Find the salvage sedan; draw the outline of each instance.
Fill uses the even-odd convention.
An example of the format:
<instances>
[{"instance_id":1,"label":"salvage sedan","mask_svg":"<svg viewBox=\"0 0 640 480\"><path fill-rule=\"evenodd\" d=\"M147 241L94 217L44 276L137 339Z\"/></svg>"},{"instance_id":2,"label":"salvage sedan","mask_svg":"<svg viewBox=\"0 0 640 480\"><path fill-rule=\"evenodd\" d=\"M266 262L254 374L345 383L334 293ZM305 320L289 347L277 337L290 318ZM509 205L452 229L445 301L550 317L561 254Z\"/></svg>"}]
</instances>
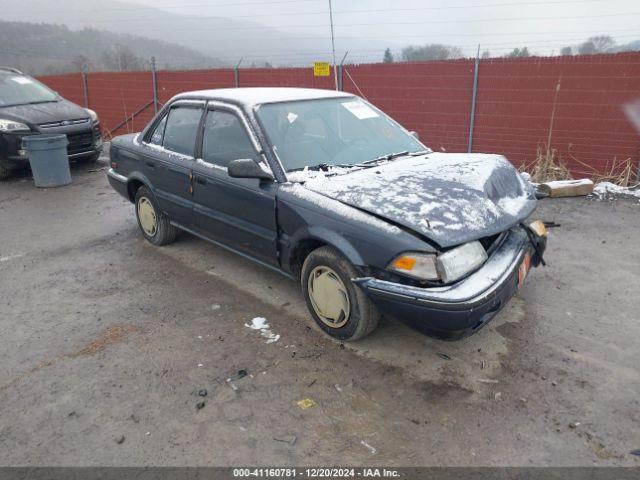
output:
<instances>
[{"instance_id":1,"label":"salvage sedan","mask_svg":"<svg viewBox=\"0 0 640 480\"><path fill-rule=\"evenodd\" d=\"M342 92L291 88L248 88L187 92L172 98L142 133L121 136L112 140L110 185L133 203L142 235L155 246L173 242L178 229L187 231L279 271L299 282L311 315L323 331L339 340L356 340L373 331L382 315L396 318L428 334L454 340L479 330L505 305L523 283L530 267L540 265L546 244L546 231L543 222L526 223L537 205L533 189L504 157L498 155L434 153L387 115L359 97Z\"/></svg>"}]
</instances>

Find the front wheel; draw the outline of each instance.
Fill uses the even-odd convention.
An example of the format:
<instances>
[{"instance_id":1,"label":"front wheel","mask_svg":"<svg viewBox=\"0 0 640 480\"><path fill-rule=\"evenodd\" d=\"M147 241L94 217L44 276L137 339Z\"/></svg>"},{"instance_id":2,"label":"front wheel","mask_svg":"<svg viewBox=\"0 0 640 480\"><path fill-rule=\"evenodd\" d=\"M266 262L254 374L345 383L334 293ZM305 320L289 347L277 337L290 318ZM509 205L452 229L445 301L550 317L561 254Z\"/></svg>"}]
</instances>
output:
<instances>
[{"instance_id":1,"label":"front wheel","mask_svg":"<svg viewBox=\"0 0 640 480\"><path fill-rule=\"evenodd\" d=\"M357 272L351 263L332 247L324 246L310 253L304 262L301 277L301 285L307 306L315 321L322 330L334 338L345 341L353 341L364 337L375 329L380 319L380 313L367 296L356 286L350 280L358 276Z\"/></svg>"},{"instance_id":2,"label":"front wheel","mask_svg":"<svg viewBox=\"0 0 640 480\"><path fill-rule=\"evenodd\" d=\"M137 190L135 197L135 207L138 224L145 238L154 245L162 246L171 243L175 240L177 233L176 228L170 224L168 217L160 210L154 196L147 187L143 186Z\"/></svg>"}]
</instances>

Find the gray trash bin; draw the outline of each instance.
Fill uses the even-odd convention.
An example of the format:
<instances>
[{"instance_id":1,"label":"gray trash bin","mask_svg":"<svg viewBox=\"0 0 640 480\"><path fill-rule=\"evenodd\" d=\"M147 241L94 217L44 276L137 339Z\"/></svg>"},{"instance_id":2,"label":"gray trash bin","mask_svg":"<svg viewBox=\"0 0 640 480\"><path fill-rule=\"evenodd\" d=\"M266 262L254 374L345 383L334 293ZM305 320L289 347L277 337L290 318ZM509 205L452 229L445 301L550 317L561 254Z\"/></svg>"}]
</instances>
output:
<instances>
[{"instance_id":1,"label":"gray trash bin","mask_svg":"<svg viewBox=\"0 0 640 480\"><path fill-rule=\"evenodd\" d=\"M48 134L41 135L27 136L23 138L23 147L27 152L36 187L56 187L70 184L72 180L71 176L67 151L68 140L65 134Z\"/></svg>"}]
</instances>

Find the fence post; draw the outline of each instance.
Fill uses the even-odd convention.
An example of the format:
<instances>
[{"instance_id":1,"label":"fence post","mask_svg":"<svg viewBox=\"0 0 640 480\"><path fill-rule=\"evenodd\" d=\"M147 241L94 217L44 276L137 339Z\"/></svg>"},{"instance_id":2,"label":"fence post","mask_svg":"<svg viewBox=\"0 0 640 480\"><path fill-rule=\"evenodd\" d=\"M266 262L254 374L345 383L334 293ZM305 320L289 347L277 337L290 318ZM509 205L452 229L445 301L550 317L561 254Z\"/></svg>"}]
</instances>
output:
<instances>
[{"instance_id":1,"label":"fence post","mask_svg":"<svg viewBox=\"0 0 640 480\"><path fill-rule=\"evenodd\" d=\"M238 88L240 85L239 71L239 67L242 61L243 61L243 57L242 57L235 66L234 69L234 83L236 88Z\"/></svg>"},{"instance_id":2,"label":"fence post","mask_svg":"<svg viewBox=\"0 0 640 480\"><path fill-rule=\"evenodd\" d=\"M84 104L85 108L89 108L89 94L88 89L87 68L85 64L82 68L81 74L83 87L83 92Z\"/></svg>"},{"instance_id":3,"label":"fence post","mask_svg":"<svg viewBox=\"0 0 640 480\"><path fill-rule=\"evenodd\" d=\"M468 153L472 153L473 141L473 137L475 118L476 102L477 92L478 78L480 55L480 45L478 45L477 53L475 58L474 71L473 86L471 108L469 129L468 140Z\"/></svg>"},{"instance_id":4,"label":"fence post","mask_svg":"<svg viewBox=\"0 0 640 480\"><path fill-rule=\"evenodd\" d=\"M158 101L157 80L156 61L155 57L152 57L151 60L152 85L153 93L153 100L154 114L157 114L158 110Z\"/></svg>"},{"instance_id":5,"label":"fence post","mask_svg":"<svg viewBox=\"0 0 640 480\"><path fill-rule=\"evenodd\" d=\"M339 92L344 90L343 85L343 73L344 63L349 51L346 51L339 65L338 72L338 88Z\"/></svg>"}]
</instances>

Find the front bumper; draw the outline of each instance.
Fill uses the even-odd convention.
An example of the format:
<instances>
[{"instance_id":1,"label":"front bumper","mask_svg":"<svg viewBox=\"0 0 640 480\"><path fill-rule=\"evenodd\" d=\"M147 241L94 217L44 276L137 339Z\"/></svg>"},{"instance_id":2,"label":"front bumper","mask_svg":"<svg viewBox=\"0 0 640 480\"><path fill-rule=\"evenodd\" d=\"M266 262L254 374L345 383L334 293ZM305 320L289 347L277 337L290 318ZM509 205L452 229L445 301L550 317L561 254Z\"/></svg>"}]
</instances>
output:
<instances>
[{"instance_id":1,"label":"front bumper","mask_svg":"<svg viewBox=\"0 0 640 480\"><path fill-rule=\"evenodd\" d=\"M372 278L362 278L354 280L368 295L380 310L384 314L404 322L428 335L446 339L457 339L471 334L483 327L501 310L518 289L520 270L526 256L534 254L532 245L523 227L514 227L502 244L479 270L463 280L451 286L427 288L414 287Z\"/></svg>"},{"instance_id":2,"label":"front bumper","mask_svg":"<svg viewBox=\"0 0 640 480\"><path fill-rule=\"evenodd\" d=\"M27 136L37 135L41 133L61 133L66 134L69 140L69 144L67 148L69 160L73 160L80 159L100 153L103 148L103 142L100 131L99 124L90 129L76 130L64 129L60 131L56 129L47 130L46 132L38 132L18 134L12 133L4 133L0 134L0 162L4 166L10 169L19 169L29 167L29 160L26 152L22 147L22 139Z\"/></svg>"}]
</instances>

